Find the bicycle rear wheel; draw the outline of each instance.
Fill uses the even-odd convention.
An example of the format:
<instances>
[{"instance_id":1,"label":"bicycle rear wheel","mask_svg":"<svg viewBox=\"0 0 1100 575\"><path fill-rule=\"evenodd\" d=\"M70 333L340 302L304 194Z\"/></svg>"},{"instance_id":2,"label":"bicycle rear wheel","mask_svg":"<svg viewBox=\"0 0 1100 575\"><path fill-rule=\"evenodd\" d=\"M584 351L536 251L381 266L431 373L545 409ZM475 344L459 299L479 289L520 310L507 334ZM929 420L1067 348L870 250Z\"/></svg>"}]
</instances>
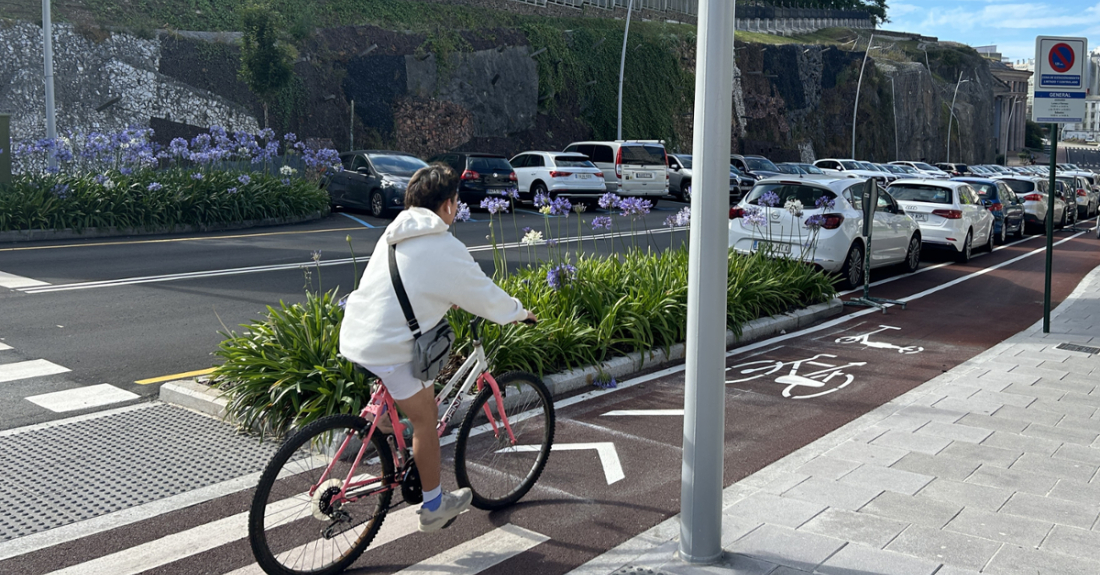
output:
<instances>
[{"instance_id":1,"label":"bicycle rear wheel","mask_svg":"<svg viewBox=\"0 0 1100 575\"><path fill-rule=\"evenodd\" d=\"M327 575L341 572L359 557L377 534L392 498L392 490L381 488L392 483L394 475L392 453L379 432L373 435L352 481L380 478L367 489L373 494L363 496L352 502L334 502L353 464L362 444L357 436L367 425L359 416L347 414L324 417L308 425L287 439L263 472L251 505L249 517L249 539L256 560L266 573L273 575ZM330 463L332 467L325 482L314 490ZM336 453L349 435L348 445L335 461ZM349 491L349 496L364 490L357 489Z\"/></svg>"},{"instance_id":2,"label":"bicycle rear wheel","mask_svg":"<svg viewBox=\"0 0 1100 575\"><path fill-rule=\"evenodd\" d=\"M479 392L462 422L457 435L455 452L456 480L460 487L469 487L473 493L473 506L486 510L498 509L513 504L529 491L543 471L553 442L555 417L551 395L539 378L530 373L509 372L496 379L502 395L504 410L515 439L514 445L504 426L495 397L490 387L486 386ZM496 430L486 415L486 407L496 423Z\"/></svg>"}]
</instances>

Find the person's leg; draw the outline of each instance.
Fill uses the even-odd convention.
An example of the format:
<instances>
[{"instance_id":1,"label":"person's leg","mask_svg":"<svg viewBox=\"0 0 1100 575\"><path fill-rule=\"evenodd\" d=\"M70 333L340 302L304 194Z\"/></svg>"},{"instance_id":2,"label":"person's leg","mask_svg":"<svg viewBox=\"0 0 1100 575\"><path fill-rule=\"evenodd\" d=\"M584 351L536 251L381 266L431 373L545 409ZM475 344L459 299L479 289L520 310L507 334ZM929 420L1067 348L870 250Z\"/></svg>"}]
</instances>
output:
<instances>
[{"instance_id":1,"label":"person's leg","mask_svg":"<svg viewBox=\"0 0 1100 575\"><path fill-rule=\"evenodd\" d=\"M440 487L440 446L436 427L438 420L438 412L434 396L434 388L429 386L407 399L396 402L413 426L413 455L420 476L422 488L425 493Z\"/></svg>"}]
</instances>

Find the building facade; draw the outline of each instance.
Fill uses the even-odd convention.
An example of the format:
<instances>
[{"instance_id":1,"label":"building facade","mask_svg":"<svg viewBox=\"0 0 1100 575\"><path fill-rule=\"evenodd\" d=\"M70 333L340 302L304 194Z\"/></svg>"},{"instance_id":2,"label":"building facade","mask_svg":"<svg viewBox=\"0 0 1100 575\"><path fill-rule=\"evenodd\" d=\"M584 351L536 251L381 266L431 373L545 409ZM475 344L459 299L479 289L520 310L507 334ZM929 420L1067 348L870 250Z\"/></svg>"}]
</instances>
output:
<instances>
[{"instance_id":1,"label":"building facade","mask_svg":"<svg viewBox=\"0 0 1100 575\"><path fill-rule=\"evenodd\" d=\"M1009 156L1012 152L1025 149L1026 120L1030 118L1030 83L1033 73L1025 69L1018 69L998 61L990 61L990 70L996 82L994 86L994 135L997 141L996 148L998 154Z\"/></svg>"}]
</instances>

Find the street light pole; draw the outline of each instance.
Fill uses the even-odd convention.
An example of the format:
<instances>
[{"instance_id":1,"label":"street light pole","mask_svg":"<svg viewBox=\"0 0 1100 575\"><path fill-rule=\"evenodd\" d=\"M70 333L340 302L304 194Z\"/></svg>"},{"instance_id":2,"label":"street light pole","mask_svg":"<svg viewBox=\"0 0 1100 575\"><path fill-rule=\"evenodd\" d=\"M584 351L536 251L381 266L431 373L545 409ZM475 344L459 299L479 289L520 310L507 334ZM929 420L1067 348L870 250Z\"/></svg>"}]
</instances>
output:
<instances>
[{"instance_id":1,"label":"street light pole","mask_svg":"<svg viewBox=\"0 0 1100 575\"><path fill-rule=\"evenodd\" d=\"M856 155L855 151L856 147L856 130L858 106L863 75L865 67L873 41L873 32L870 37L863 61L861 67L860 73L857 84L857 91L856 91L852 125L851 155L851 159L855 159Z\"/></svg>"},{"instance_id":2,"label":"street light pole","mask_svg":"<svg viewBox=\"0 0 1100 575\"><path fill-rule=\"evenodd\" d=\"M56 137L56 129L54 96L52 34L51 11L50 0L42 0L42 20L44 63L45 91L46 125L47 138L53 141ZM51 155L49 162L50 168L55 168L57 163L55 155Z\"/></svg>"},{"instance_id":3,"label":"street light pole","mask_svg":"<svg viewBox=\"0 0 1100 575\"><path fill-rule=\"evenodd\" d=\"M1007 167L1007 156L1009 151L1010 141L1010 132L1012 124L1012 117L1014 113L1014 110L1017 104L1017 98L1013 95L1011 102L1007 119L1006 125L1004 130L1005 134L1005 144L1003 152L1003 165Z\"/></svg>"},{"instance_id":4,"label":"street light pole","mask_svg":"<svg viewBox=\"0 0 1100 575\"><path fill-rule=\"evenodd\" d=\"M693 148L695 173L691 199L693 219L690 229L683 446L679 556L687 563L712 563L722 555L722 503L725 424L725 316L728 275L727 227L729 167L733 86L733 55L735 2L728 0L703 0L699 2Z\"/></svg>"},{"instance_id":5,"label":"street light pole","mask_svg":"<svg viewBox=\"0 0 1100 575\"><path fill-rule=\"evenodd\" d=\"M890 76L891 85L892 101L895 129L895 161L900 160L899 138L898 127L896 97L894 77Z\"/></svg>"},{"instance_id":6,"label":"street light pole","mask_svg":"<svg viewBox=\"0 0 1100 575\"><path fill-rule=\"evenodd\" d=\"M949 122L947 138L947 157L946 162L950 163L951 127L958 90L962 83L969 82L969 80L962 80L963 72L960 71L959 79L955 89L949 115Z\"/></svg>"},{"instance_id":7,"label":"street light pole","mask_svg":"<svg viewBox=\"0 0 1100 575\"><path fill-rule=\"evenodd\" d=\"M618 110L617 133L617 140L623 140L622 129L622 122L623 84L625 69L625 63L627 48L627 43L633 4L633 0L629 0L626 20L620 66L620 71L618 89Z\"/></svg>"}]
</instances>

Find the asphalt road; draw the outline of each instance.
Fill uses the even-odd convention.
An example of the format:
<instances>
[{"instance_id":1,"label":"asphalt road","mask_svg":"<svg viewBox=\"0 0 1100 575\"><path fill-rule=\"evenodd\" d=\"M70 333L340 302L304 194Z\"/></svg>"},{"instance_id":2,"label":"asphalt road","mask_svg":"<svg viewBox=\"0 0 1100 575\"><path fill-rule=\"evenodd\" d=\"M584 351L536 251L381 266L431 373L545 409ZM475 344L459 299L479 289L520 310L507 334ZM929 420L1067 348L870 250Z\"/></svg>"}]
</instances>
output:
<instances>
[{"instance_id":1,"label":"asphalt road","mask_svg":"<svg viewBox=\"0 0 1100 575\"><path fill-rule=\"evenodd\" d=\"M135 382L206 369L218 363L212 353L223 339L219 332L262 318L267 306L304 300L306 289L339 287L344 294L355 285L352 245L359 260L359 273L388 222L357 212L339 212L315 223L223 233L11 244L0 244L0 287L5 273L49 284L17 289L0 288L0 344L12 347L0 359L0 364L29 362L27 369L45 368L46 375L20 378L0 385L0 429L7 429L91 411L95 408L57 412L25 398L107 384L118 390L100 387L89 391L91 401L105 402L97 408L115 407L158 395L159 383L139 384ZM566 241L577 236L577 216L546 218L528 205L496 222L497 241L514 243L507 251L511 268L539 258L539 250L514 245L527 226ZM685 240L683 229L671 234L662 221L686 205L665 199L646 217L634 222L635 242L659 249ZM472 221L456 224L454 231L488 273L493 269L488 213L475 211ZM613 242L584 240L581 250L606 252L617 247ZM591 217L608 213L594 208L583 214L582 234L592 236ZM48 402L49 397L39 402L54 408L72 409L70 400L59 406ZM630 220L621 217L617 223L629 234ZM320 251L320 266L311 260L314 251ZM577 243L566 243L570 250L577 249Z\"/></svg>"},{"instance_id":2,"label":"asphalt road","mask_svg":"<svg viewBox=\"0 0 1100 575\"><path fill-rule=\"evenodd\" d=\"M729 485L1026 328L1041 317L1044 274L1043 238L1031 237L983 254L963 266L934 257L915 275L876 274L873 295L907 301L907 309L890 308L887 313L852 306L841 316L801 331L734 348L727 355L724 481ZM424 562L438 567L434 572L563 574L679 511L682 417L670 411L684 407L682 366L674 366L623 383L620 388L558 399L556 445L611 442L623 473L619 479L595 450L555 451L537 487L518 505L493 513L473 511L464 515L449 529L432 536L409 530L410 511L400 506L388 517L380 535L382 543L368 551L349 573L393 573ZM252 492L246 488L204 503L143 517L128 525L90 534L0 562L0 571L36 575L64 568L73 573L244 574L253 560L239 527L217 527L246 510ZM1088 272L1100 264L1100 244L1093 235L1058 232L1052 299L1057 306ZM872 443L885 449L907 438L887 433ZM852 493L836 494L858 507L860 498L875 495ZM495 555L500 562L478 568L478 562ZM769 486L778 492L797 487L795 483ZM736 524L725 528L726 538L738 535ZM851 454L857 462L875 453Z\"/></svg>"}]
</instances>

